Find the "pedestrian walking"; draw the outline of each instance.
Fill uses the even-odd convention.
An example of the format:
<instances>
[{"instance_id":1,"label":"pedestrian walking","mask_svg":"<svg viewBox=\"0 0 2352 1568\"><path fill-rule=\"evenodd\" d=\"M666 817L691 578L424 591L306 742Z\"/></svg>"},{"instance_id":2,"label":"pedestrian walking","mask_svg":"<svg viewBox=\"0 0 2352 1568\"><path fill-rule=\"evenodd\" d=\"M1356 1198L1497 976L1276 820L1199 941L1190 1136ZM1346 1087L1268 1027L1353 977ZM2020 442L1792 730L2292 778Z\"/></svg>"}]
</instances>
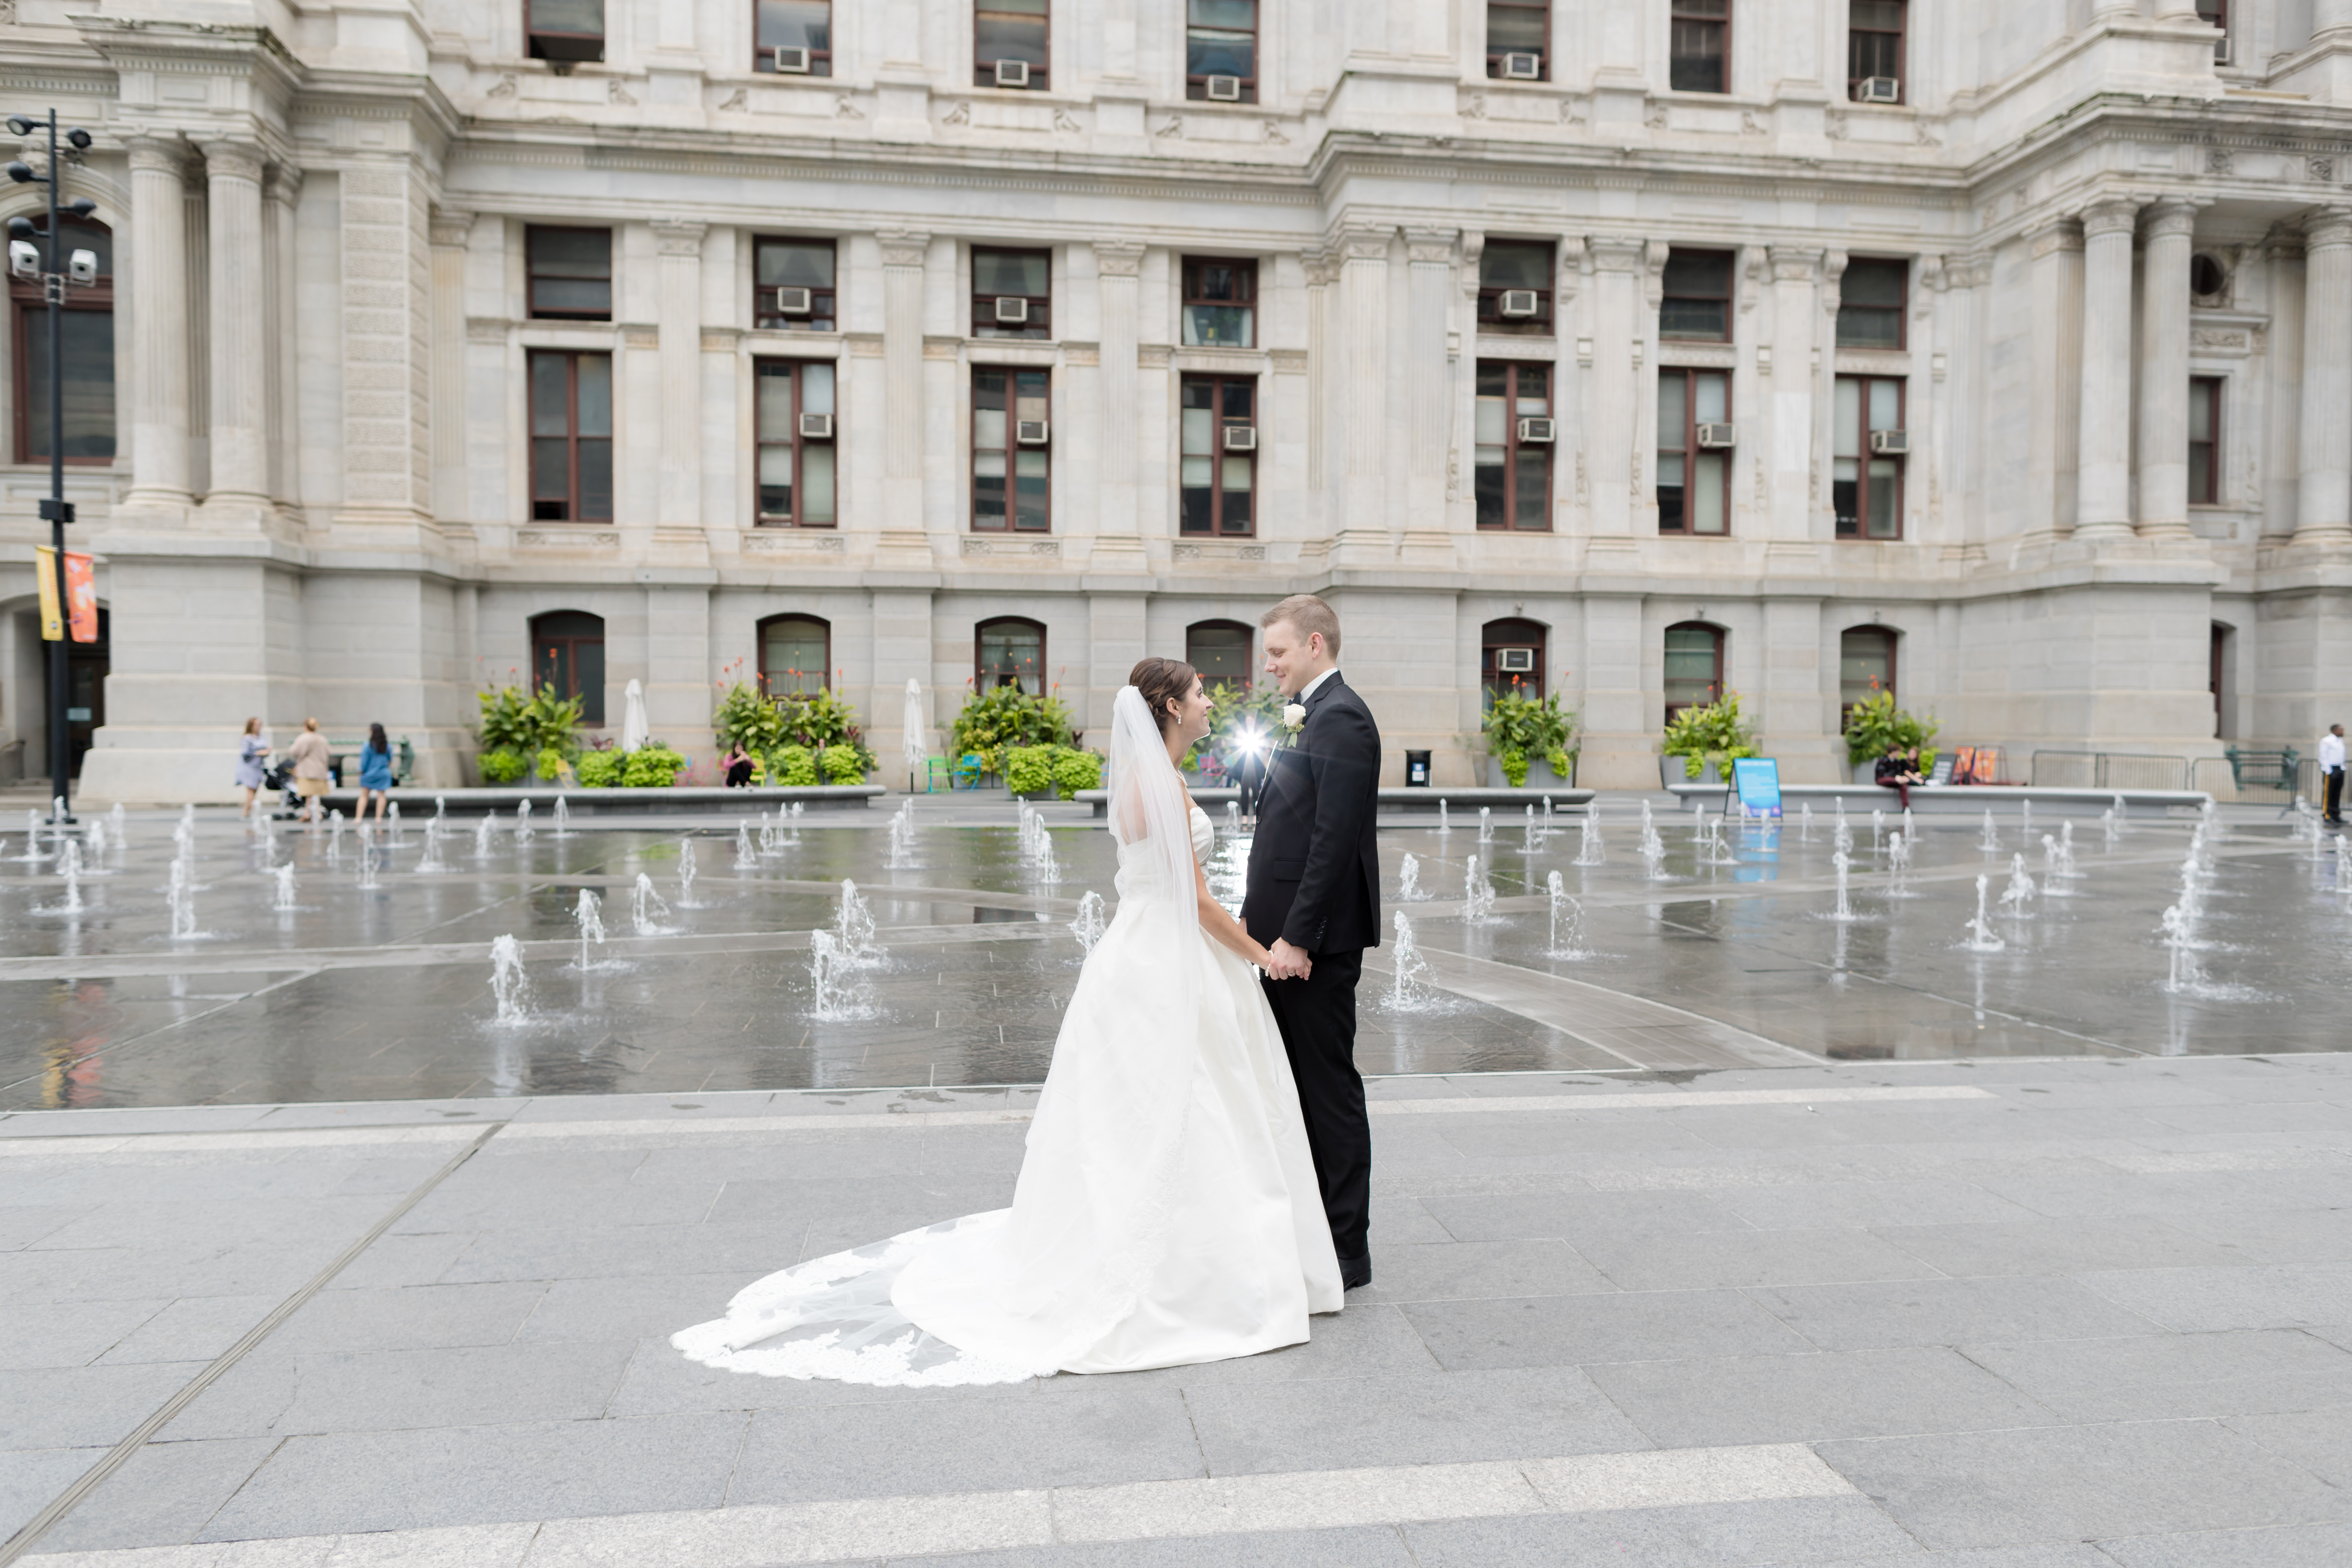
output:
<instances>
[{"instance_id":1,"label":"pedestrian walking","mask_svg":"<svg viewBox=\"0 0 2352 1568\"><path fill-rule=\"evenodd\" d=\"M2328 825L2340 826L2344 823L2340 814L2345 778L2346 758L2345 729L2341 723L2335 723L2319 742L2318 764L2325 780L2325 796L2324 821Z\"/></svg>"},{"instance_id":2,"label":"pedestrian walking","mask_svg":"<svg viewBox=\"0 0 2352 1568\"><path fill-rule=\"evenodd\" d=\"M305 719L303 734L298 736L289 752L295 790L302 797L304 819L315 822L320 818L320 801L331 786L329 743L318 731L318 722L314 717Z\"/></svg>"},{"instance_id":3,"label":"pedestrian walking","mask_svg":"<svg viewBox=\"0 0 2352 1568\"><path fill-rule=\"evenodd\" d=\"M234 783L243 791L242 816L250 818L257 794L266 784L266 760L273 750L262 728L262 719L251 716L246 722L240 741Z\"/></svg>"},{"instance_id":4,"label":"pedestrian walking","mask_svg":"<svg viewBox=\"0 0 2352 1568\"><path fill-rule=\"evenodd\" d=\"M384 819L393 777L392 761L386 731L381 721L370 724L370 735L359 757L359 801L355 820L364 821L372 797L379 822Z\"/></svg>"}]
</instances>

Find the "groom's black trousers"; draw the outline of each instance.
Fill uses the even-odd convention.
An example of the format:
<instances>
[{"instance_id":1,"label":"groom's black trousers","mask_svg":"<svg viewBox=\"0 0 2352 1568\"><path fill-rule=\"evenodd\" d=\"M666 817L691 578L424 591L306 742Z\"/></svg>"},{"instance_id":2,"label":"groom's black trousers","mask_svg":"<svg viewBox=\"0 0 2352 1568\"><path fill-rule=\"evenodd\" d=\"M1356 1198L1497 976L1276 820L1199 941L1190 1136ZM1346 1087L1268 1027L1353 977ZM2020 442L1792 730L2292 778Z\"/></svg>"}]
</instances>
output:
<instances>
[{"instance_id":1,"label":"groom's black trousers","mask_svg":"<svg viewBox=\"0 0 2352 1568\"><path fill-rule=\"evenodd\" d=\"M1312 974L1307 979L1267 979L1262 982L1279 1026L1299 1095L1306 1130L1336 1251L1343 1260L1365 1257L1368 1249L1370 1137L1361 1079L1353 1060L1356 1028L1355 990L1362 970L1360 950L1311 954Z\"/></svg>"}]
</instances>

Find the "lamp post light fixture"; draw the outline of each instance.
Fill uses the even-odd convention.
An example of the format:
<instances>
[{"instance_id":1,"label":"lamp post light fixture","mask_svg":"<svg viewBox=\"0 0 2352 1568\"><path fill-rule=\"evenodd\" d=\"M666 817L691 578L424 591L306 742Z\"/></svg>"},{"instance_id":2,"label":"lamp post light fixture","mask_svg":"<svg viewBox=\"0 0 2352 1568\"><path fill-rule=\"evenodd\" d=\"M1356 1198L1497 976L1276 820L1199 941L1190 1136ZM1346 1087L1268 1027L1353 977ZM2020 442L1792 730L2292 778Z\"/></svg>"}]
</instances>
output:
<instances>
[{"instance_id":1,"label":"lamp post light fixture","mask_svg":"<svg viewBox=\"0 0 2352 1568\"><path fill-rule=\"evenodd\" d=\"M68 733L68 671L67 644L70 636L71 610L67 576L65 526L73 520L73 508L64 497L63 302L68 287L89 287L97 281L97 255L85 248L65 255L60 213L85 220L96 210L96 203L84 196L60 203L63 172L57 114L53 108L43 118L12 114L5 124L21 140L46 127L47 141L47 174L37 173L20 160L7 163L5 171L12 183L47 185L47 215L46 236L40 236L30 220L19 215L6 222L10 275L41 282L47 309L50 496L39 502L39 516L52 524L52 565L59 619L58 636L48 650L49 700L48 728L53 801L58 804L54 826L60 829L72 819L67 808L70 759ZM93 140L88 131L73 127L63 133L65 142L77 153L89 149ZM46 255L35 239L46 239Z\"/></svg>"}]
</instances>

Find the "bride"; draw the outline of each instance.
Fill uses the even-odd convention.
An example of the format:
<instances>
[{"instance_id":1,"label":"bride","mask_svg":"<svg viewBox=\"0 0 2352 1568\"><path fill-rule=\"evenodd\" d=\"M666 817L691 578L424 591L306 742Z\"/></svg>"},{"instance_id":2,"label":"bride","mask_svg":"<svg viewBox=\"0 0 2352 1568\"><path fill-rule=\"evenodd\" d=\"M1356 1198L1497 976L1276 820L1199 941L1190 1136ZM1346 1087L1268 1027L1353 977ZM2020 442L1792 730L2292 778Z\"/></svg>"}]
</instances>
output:
<instances>
[{"instance_id":1,"label":"bride","mask_svg":"<svg viewBox=\"0 0 2352 1568\"><path fill-rule=\"evenodd\" d=\"M1189 664L1154 657L1139 662L1115 700L1108 794L1110 831L1118 847L1118 913L1083 966L1055 1047L1010 1208L972 1215L787 1268L747 1286L721 1319L678 1332L671 1343L702 1364L765 1374L898 1386L997 1383L1055 1373L1129 1371L1243 1356L1307 1341L1309 1314L1340 1310L1342 1285L1287 1061L1255 968L1269 955L1210 894L1199 861L1214 837L1209 819L1186 795L1176 763L1208 729L1208 696Z\"/></svg>"}]
</instances>

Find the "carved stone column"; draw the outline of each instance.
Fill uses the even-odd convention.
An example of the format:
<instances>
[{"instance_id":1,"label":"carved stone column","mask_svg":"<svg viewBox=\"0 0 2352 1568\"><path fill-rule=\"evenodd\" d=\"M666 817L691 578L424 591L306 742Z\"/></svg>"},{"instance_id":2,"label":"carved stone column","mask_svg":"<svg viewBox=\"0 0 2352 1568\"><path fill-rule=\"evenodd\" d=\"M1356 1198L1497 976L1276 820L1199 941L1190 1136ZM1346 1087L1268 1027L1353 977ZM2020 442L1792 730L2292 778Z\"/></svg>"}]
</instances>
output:
<instances>
[{"instance_id":1,"label":"carved stone column","mask_svg":"<svg viewBox=\"0 0 2352 1568\"><path fill-rule=\"evenodd\" d=\"M462 520L467 511L467 314L465 294L466 250L476 215L462 209L436 207L429 219L432 352L431 447L433 457L432 499L436 520L446 522Z\"/></svg>"},{"instance_id":2,"label":"carved stone column","mask_svg":"<svg viewBox=\"0 0 2352 1568\"><path fill-rule=\"evenodd\" d=\"M885 229L879 235L883 273L885 527L895 530L921 530L924 526L922 485L924 433L923 384L925 261L929 241L929 234Z\"/></svg>"},{"instance_id":3,"label":"carved stone column","mask_svg":"<svg viewBox=\"0 0 2352 1568\"><path fill-rule=\"evenodd\" d=\"M189 359L184 321L189 308L184 202L184 151L175 138L136 137L129 144L131 192L131 316L133 337L130 395L133 483L125 500L126 507L184 507L192 500L189 472Z\"/></svg>"},{"instance_id":4,"label":"carved stone column","mask_svg":"<svg viewBox=\"0 0 2352 1568\"><path fill-rule=\"evenodd\" d=\"M1346 463L1342 491L1341 533L1384 529L1388 522L1386 486L1389 452L1387 426L1389 300L1389 250L1393 231L1381 227L1348 230L1340 238L1344 261L1340 277L1343 374L1340 391L1346 407Z\"/></svg>"},{"instance_id":5,"label":"carved stone column","mask_svg":"<svg viewBox=\"0 0 2352 1568\"><path fill-rule=\"evenodd\" d=\"M1773 329L1769 345L1759 345L1759 364L1769 416L1764 436L1769 456L1760 508L1766 515L1766 537L1782 541L1801 541L1811 538L1812 514L1822 485L1815 465L1816 416L1813 363L1819 344L1817 292L1823 253L1809 248L1774 245L1768 251L1773 291Z\"/></svg>"},{"instance_id":6,"label":"carved stone column","mask_svg":"<svg viewBox=\"0 0 2352 1568\"><path fill-rule=\"evenodd\" d=\"M268 392L268 426L272 451L270 491L281 503L297 504L300 501L298 332L296 309L296 209L303 177L301 169L272 163L264 180L264 206L269 270L265 290L271 306Z\"/></svg>"},{"instance_id":7,"label":"carved stone column","mask_svg":"<svg viewBox=\"0 0 2352 1568\"><path fill-rule=\"evenodd\" d=\"M2317 42L2332 35L2352 35L2352 0L2314 0L2312 11L2311 41Z\"/></svg>"},{"instance_id":8,"label":"carved stone column","mask_svg":"<svg viewBox=\"0 0 2352 1568\"><path fill-rule=\"evenodd\" d=\"M2116 535L2129 529L2132 250L2139 203L2128 197L2108 196L2095 202L2084 214L2084 268L2076 534L2095 537Z\"/></svg>"},{"instance_id":9,"label":"carved stone column","mask_svg":"<svg viewBox=\"0 0 2352 1568\"><path fill-rule=\"evenodd\" d=\"M701 250L707 224L692 220L657 219L651 224L658 251L657 362L659 366L661 447L657 518L662 528L700 528L701 383L700 374Z\"/></svg>"},{"instance_id":10,"label":"carved stone column","mask_svg":"<svg viewBox=\"0 0 2352 1568\"><path fill-rule=\"evenodd\" d=\"M210 482L205 509L215 515L233 509L240 520L268 502L268 341L261 185L264 163L257 148L243 142L214 142L205 144L208 182Z\"/></svg>"},{"instance_id":11,"label":"carved stone column","mask_svg":"<svg viewBox=\"0 0 2352 1568\"><path fill-rule=\"evenodd\" d=\"M2028 426L2028 471L2027 521L2030 533L2062 534L2073 527L2076 511L2075 477L2079 467L2084 244L2079 226L2070 218L2058 216L2032 233L2032 359Z\"/></svg>"},{"instance_id":12,"label":"carved stone column","mask_svg":"<svg viewBox=\"0 0 2352 1568\"><path fill-rule=\"evenodd\" d=\"M2146 536L2189 537L2188 478L2189 324L2189 261L2197 204L2167 199L2151 207L2144 251L2138 447L2138 530Z\"/></svg>"},{"instance_id":13,"label":"carved stone column","mask_svg":"<svg viewBox=\"0 0 2352 1568\"><path fill-rule=\"evenodd\" d=\"M1099 326L1097 484L1097 532L1108 536L1129 536L1137 532L1137 482L1139 302L1139 270L1145 247L1134 241L1108 241L1093 245L1097 271Z\"/></svg>"},{"instance_id":14,"label":"carved stone column","mask_svg":"<svg viewBox=\"0 0 2352 1568\"><path fill-rule=\"evenodd\" d=\"M1636 427L1633 352L1640 336L1641 276L1646 248L1640 239L1609 236L1590 237L1587 247L1593 262L1593 346L1586 441L1593 540L1630 541L1633 502L1631 474L1632 444Z\"/></svg>"},{"instance_id":15,"label":"carved stone column","mask_svg":"<svg viewBox=\"0 0 2352 1568\"><path fill-rule=\"evenodd\" d=\"M2328 207L2306 220L2304 371L2301 391L2299 500L2294 545L2352 546L2352 211Z\"/></svg>"}]
</instances>

